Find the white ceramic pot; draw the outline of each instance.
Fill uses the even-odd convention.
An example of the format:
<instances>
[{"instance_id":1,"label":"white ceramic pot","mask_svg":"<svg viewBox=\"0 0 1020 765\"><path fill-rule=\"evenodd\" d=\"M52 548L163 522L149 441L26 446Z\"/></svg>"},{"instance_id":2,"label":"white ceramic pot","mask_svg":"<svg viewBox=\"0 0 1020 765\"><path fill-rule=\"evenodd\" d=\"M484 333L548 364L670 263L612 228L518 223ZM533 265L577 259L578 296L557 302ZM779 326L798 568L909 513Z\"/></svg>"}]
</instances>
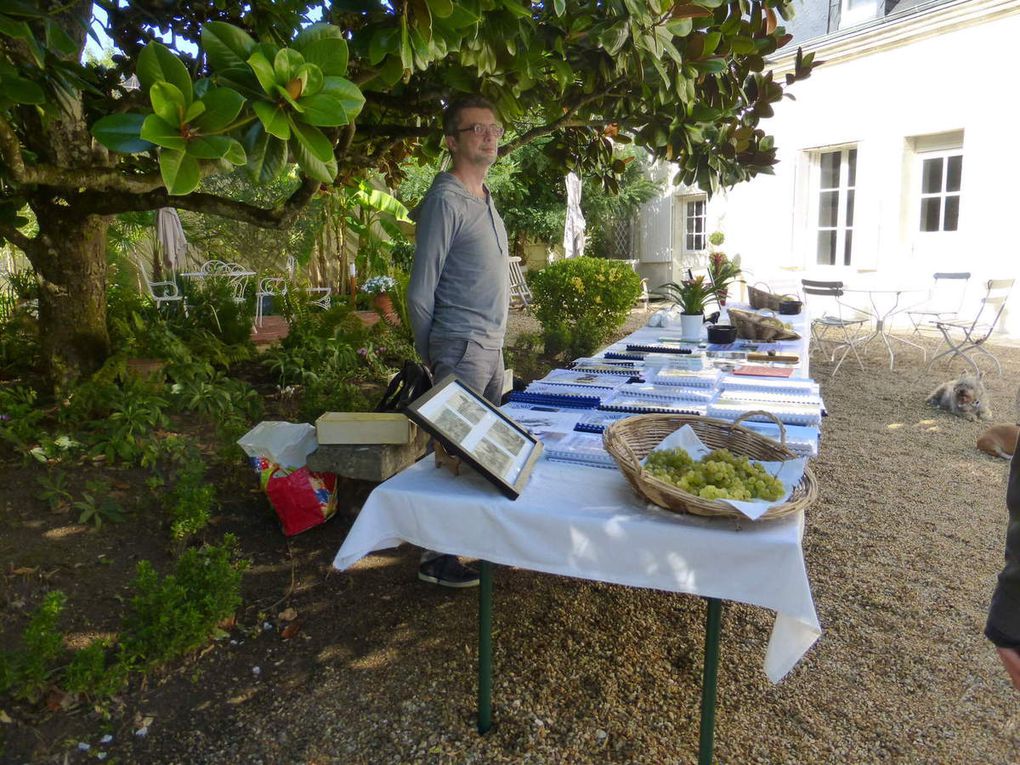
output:
<instances>
[{"instance_id":1,"label":"white ceramic pot","mask_svg":"<svg viewBox=\"0 0 1020 765\"><path fill-rule=\"evenodd\" d=\"M680 318L681 326L681 334L684 339L697 340L702 339L702 329L704 318L704 314L681 314Z\"/></svg>"}]
</instances>

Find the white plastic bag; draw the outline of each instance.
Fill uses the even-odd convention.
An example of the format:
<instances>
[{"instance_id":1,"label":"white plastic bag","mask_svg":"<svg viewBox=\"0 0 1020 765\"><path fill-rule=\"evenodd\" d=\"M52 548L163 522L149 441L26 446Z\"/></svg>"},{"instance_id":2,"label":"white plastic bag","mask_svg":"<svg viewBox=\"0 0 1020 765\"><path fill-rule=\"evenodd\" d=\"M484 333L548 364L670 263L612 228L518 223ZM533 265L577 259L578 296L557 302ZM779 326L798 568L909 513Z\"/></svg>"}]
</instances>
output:
<instances>
[{"instance_id":1,"label":"white plastic bag","mask_svg":"<svg viewBox=\"0 0 1020 765\"><path fill-rule=\"evenodd\" d=\"M238 443L250 459L266 458L269 462L290 471L306 466L308 455L318 448L315 427L307 423L293 423L278 421L263 421L239 439Z\"/></svg>"}]
</instances>

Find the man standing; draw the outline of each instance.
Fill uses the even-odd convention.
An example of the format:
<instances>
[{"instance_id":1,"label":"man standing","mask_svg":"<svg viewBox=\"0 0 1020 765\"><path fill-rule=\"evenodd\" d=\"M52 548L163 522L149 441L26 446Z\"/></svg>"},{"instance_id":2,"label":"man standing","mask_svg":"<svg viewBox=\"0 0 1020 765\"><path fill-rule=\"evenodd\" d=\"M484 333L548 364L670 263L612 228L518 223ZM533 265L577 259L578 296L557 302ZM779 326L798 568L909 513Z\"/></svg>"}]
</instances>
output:
<instances>
[{"instance_id":1,"label":"man standing","mask_svg":"<svg viewBox=\"0 0 1020 765\"><path fill-rule=\"evenodd\" d=\"M484 182L489 167L495 162L503 127L498 123L493 105L480 96L461 98L449 104L443 115L444 140L453 160L450 171L438 174L417 212L416 249L407 299L417 352L439 379L451 373L493 404L500 404L504 372L502 352L509 302L508 247L507 233ZM478 585L478 573L460 563L455 556L425 551L418 578L452 588Z\"/></svg>"},{"instance_id":2,"label":"man standing","mask_svg":"<svg viewBox=\"0 0 1020 765\"><path fill-rule=\"evenodd\" d=\"M1006 564L999 576L998 585L993 595L988 617L985 634L997 647L999 655L1016 689L1020 691L1020 443L1018 443L1012 457L1007 488L1007 506L1009 517L1005 554Z\"/></svg>"}]
</instances>

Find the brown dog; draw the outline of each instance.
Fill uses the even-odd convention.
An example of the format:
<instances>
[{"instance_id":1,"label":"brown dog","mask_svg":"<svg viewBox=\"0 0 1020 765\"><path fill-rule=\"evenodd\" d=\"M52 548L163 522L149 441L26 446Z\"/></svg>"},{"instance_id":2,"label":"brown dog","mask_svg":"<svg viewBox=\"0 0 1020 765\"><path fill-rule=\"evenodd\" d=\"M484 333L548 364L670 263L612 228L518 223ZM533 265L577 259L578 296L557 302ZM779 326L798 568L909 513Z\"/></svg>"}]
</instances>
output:
<instances>
[{"instance_id":1,"label":"brown dog","mask_svg":"<svg viewBox=\"0 0 1020 765\"><path fill-rule=\"evenodd\" d=\"M1016 425L996 425L989 428L979 437L976 444L978 449L992 456L1010 459L1014 453L1020 434L1020 388L1018 388L1016 402Z\"/></svg>"}]
</instances>

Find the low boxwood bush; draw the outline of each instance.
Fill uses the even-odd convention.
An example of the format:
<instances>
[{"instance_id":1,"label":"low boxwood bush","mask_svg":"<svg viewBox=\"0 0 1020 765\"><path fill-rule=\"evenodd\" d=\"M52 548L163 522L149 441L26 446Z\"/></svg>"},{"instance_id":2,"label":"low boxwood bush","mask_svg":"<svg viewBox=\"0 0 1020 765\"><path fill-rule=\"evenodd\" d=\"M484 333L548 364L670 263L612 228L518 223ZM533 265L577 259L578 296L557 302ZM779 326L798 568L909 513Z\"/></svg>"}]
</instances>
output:
<instances>
[{"instance_id":1,"label":"low boxwood bush","mask_svg":"<svg viewBox=\"0 0 1020 765\"><path fill-rule=\"evenodd\" d=\"M591 355L622 325L641 292L640 279L627 264L607 259L581 257L560 260L535 274L530 281L538 320L541 324L546 353L552 355L566 353L569 358Z\"/></svg>"}]
</instances>

